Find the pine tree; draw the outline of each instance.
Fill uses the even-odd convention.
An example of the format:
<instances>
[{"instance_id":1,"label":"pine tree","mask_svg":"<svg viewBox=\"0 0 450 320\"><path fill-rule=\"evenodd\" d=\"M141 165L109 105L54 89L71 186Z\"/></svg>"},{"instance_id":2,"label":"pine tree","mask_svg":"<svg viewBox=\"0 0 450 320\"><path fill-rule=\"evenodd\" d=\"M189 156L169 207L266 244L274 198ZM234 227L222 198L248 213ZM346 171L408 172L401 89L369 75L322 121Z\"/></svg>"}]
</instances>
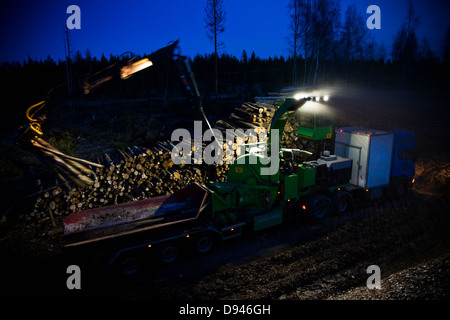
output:
<instances>
[{"instance_id":1,"label":"pine tree","mask_svg":"<svg viewBox=\"0 0 450 320\"><path fill-rule=\"evenodd\" d=\"M218 97L218 50L224 46L223 42L219 41L219 35L223 33L225 29L224 26L226 13L223 4L223 0L207 0L205 11L206 16L204 20L206 24L206 32L209 39L214 41L214 50L215 82L215 88L216 100Z\"/></svg>"}]
</instances>

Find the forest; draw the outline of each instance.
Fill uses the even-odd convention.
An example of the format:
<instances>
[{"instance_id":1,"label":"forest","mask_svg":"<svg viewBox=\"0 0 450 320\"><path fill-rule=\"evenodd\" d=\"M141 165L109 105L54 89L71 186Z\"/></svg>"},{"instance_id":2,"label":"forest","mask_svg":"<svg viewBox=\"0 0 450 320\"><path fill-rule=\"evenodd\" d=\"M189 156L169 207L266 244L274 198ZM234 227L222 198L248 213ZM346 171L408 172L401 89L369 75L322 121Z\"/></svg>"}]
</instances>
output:
<instances>
[{"instance_id":1,"label":"forest","mask_svg":"<svg viewBox=\"0 0 450 320\"><path fill-rule=\"evenodd\" d=\"M278 56L260 59L253 51L250 55L244 50L240 58L226 53L220 54L218 58L219 93L224 95L253 96L277 90L290 85L324 85L336 83L343 84L402 86L447 83L450 61L450 35L448 39L443 60L434 54L426 43L419 47L414 59L407 62L402 56L387 58L384 47L371 42L366 54L348 61L337 53L323 58L316 80L310 79L293 81L293 57ZM0 67L0 78L5 79L3 89L8 101L18 103L31 103L44 96L49 89L67 81L67 64L70 64L72 86L80 86L87 75L102 70L115 63L125 62L131 58L130 53L121 57L111 54L107 59L103 54L100 59L91 56L90 51L86 50L84 54L77 50L72 57L66 61L61 60L55 61L49 56L44 60L34 60L30 57L22 62L3 62ZM167 95L167 90L173 89L174 84L167 80L171 75L170 71L160 69L156 72L152 69L136 74L130 80L119 82L105 91L112 98L139 98L162 97ZM190 61L202 94L207 95L213 93L214 61L214 54L196 54ZM303 73L308 78L310 70L305 66L310 65L313 58L300 56L296 60L296 73L303 78ZM378 54L374 53L373 48L378 48ZM134 59L139 59L141 55L135 55ZM405 71L405 64L409 65Z\"/></svg>"},{"instance_id":2,"label":"forest","mask_svg":"<svg viewBox=\"0 0 450 320\"><path fill-rule=\"evenodd\" d=\"M443 34L441 52L433 52L426 37L418 40L417 31L420 26L420 19L411 1L401 27L395 35L392 48L386 48L383 43L377 43L366 26L363 16L351 4L342 14L339 2L329 1L307 1L291 0L289 6L289 35L285 41L290 53L287 57L281 55L267 58L260 58L253 52L242 51L241 57L231 56L220 41L219 51L208 54L198 54L189 58L202 96L206 98L214 95L215 65L217 61L217 94L222 97L250 98L276 91L288 86L358 85L379 86L434 86L447 85L450 68L450 26ZM86 76L104 69L115 63L124 63L131 58L138 59L143 56L126 53L121 55L103 54L100 58L93 56L88 48L83 52L75 48L67 54L66 59L55 61L50 55L44 60L34 60L29 56L27 60L21 61L1 62L0 77L3 81L3 99L9 106L3 110L14 116L23 113L24 108L45 98L49 89L59 84L69 82L66 92L69 99L97 99L101 98L124 99L161 99L165 101L179 98L180 94L168 68L151 68L134 76L130 80L113 83L101 91L85 97L68 95L69 89L80 88ZM12 124L10 118L5 124Z\"/></svg>"}]
</instances>

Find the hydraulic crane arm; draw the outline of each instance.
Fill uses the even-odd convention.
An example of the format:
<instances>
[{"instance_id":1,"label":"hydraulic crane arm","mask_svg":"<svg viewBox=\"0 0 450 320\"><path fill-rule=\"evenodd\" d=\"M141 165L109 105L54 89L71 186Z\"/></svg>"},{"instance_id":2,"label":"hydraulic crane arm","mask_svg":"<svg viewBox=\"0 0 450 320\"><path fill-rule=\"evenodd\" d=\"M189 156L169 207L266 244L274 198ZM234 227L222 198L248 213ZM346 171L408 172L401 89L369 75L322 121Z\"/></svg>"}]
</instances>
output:
<instances>
[{"instance_id":1,"label":"hydraulic crane arm","mask_svg":"<svg viewBox=\"0 0 450 320\"><path fill-rule=\"evenodd\" d=\"M278 150L280 150L282 138L283 133L287 122L294 114L297 110L303 106L306 102L311 100L311 97L306 97L298 100L293 98L289 98L285 99L275 112L270 125L269 136L268 142L272 141L270 137L272 130L276 129L279 133L279 141L278 139L279 146Z\"/></svg>"},{"instance_id":2,"label":"hydraulic crane arm","mask_svg":"<svg viewBox=\"0 0 450 320\"><path fill-rule=\"evenodd\" d=\"M191 68L187 57L179 54L178 39L167 46L156 51L146 56L139 60L131 59L126 62L117 62L98 72L87 75L81 88L75 88L74 94L81 94L86 95L108 83L113 80L126 80L136 73L151 66L165 66L174 72L176 77L180 80L181 86L181 90L189 103L198 108L203 114L202 102L195 78ZM43 133L41 128L42 116L40 120L38 115L52 106L60 102L68 95L65 91L66 83L62 83L48 91L45 100L44 100L29 107L26 112L26 116L29 122L26 132L30 132L34 135L41 136Z\"/></svg>"},{"instance_id":3,"label":"hydraulic crane arm","mask_svg":"<svg viewBox=\"0 0 450 320\"><path fill-rule=\"evenodd\" d=\"M98 72L89 75L85 78L82 86L75 89L73 93L86 95L111 81L127 79L137 72L152 66L163 66L174 72L176 77L181 81L181 89L188 102L194 107L198 107L210 127L209 123L203 112L201 97L192 71L187 57L179 54L178 39L167 46L156 51L146 56L139 60L133 58L125 62L121 61L117 62ZM84 166L87 161L66 156L51 146L42 139L43 132L40 126L46 117L45 112L53 106L59 103L67 97L66 87L67 83L63 83L48 91L45 100L31 106L26 110L27 126L22 128L22 133L16 141L26 146L39 151L38 156L55 168L57 172L62 172L73 181L80 185L90 184L94 181L86 176L93 176L93 172ZM88 165L96 166L96 164L89 163Z\"/></svg>"}]
</instances>

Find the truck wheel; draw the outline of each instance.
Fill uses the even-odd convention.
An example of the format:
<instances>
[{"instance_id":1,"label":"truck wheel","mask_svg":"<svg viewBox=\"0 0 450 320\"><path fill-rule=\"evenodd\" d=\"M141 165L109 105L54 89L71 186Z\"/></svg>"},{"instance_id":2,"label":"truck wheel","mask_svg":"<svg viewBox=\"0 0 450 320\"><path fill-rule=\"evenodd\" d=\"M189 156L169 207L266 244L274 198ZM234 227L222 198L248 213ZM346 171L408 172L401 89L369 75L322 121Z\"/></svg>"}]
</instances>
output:
<instances>
[{"instance_id":1,"label":"truck wheel","mask_svg":"<svg viewBox=\"0 0 450 320\"><path fill-rule=\"evenodd\" d=\"M162 262L167 263L171 263L175 261L177 259L178 255L178 249L176 246L172 245L167 245L161 249L161 258Z\"/></svg>"},{"instance_id":2,"label":"truck wheel","mask_svg":"<svg viewBox=\"0 0 450 320\"><path fill-rule=\"evenodd\" d=\"M199 237L198 238L196 242L196 250L201 254L205 254L211 250L213 246L213 237L210 235L206 234Z\"/></svg>"},{"instance_id":3,"label":"truck wheel","mask_svg":"<svg viewBox=\"0 0 450 320\"><path fill-rule=\"evenodd\" d=\"M311 204L309 214L313 219L318 220L322 219L329 215L331 211L332 206L331 205L331 200L328 198L322 195L315 195L313 199Z\"/></svg>"},{"instance_id":4,"label":"truck wheel","mask_svg":"<svg viewBox=\"0 0 450 320\"><path fill-rule=\"evenodd\" d=\"M141 262L140 259L135 257L130 256L128 257L124 257L119 263L119 267L121 272L125 275L133 275L137 273L141 266Z\"/></svg>"},{"instance_id":5,"label":"truck wheel","mask_svg":"<svg viewBox=\"0 0 450 320\"><path fill-rule=\"evenodd\" d=\"M389 191L394 197L399 198L403 198L409 195L409 190L408 179L404 177L397 177L393 179L390 186Z\"/></svg>"},{"instance_id":6,"label":"truck wheel","mask_svg":"<svg viewBox=\"0 0 450 320\"><path fill-rule=\"evenodd\" d=\"M351 209L353 203L353 199L350 193L349 192L340 190L335 194L333 198L334 212L338 214L343 214L347 212L347 211Z\"/></svg>"},{"instance_id":7,"label":"truck wheel","mask_svg":"<svg viewBox=\"0 0 450 320\"><path fill-rule=\"evenodd\" d=\"M397 198L401 198L405 197L408 193L408 188L406 184L402 181L399 181L395 183L393 187L394 189L395 195Z\"/></svg>"}]
</instances>

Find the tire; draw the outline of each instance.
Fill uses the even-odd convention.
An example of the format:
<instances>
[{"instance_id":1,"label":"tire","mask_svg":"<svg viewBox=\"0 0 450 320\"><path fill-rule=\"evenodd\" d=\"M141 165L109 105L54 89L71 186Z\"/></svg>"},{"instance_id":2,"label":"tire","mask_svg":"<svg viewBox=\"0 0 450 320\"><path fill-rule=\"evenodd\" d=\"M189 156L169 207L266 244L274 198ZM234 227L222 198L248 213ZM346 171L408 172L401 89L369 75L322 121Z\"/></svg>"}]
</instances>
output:
<instances>
[{"instance_id":1,"label":"tire","mask_svg":"<svg viewBox=\"0 0 450 320\"><path fill-rule=\"evenodd\" d=\"M196 239L195 245L195 249L198 253L203 254L210 252L213 247L214 243L214 241L213 237L209 234L205 234L200 236Z\"/></svg>"},{"instance_id":2,"label":"tire","mask_svg":"<svg viewBox=\"0 0 450 320\"><path fill-rule=\"evenodd\" d=\"M352 210L351 209L353 205L353 199L350 193L349 192L340 190L341 191L337 191L333 197L333 201L334 213L340 215L344 214L350 210Z\"/></svg>"},{"instance_id":3,"label":"tire","mask_svg":"<svg viewBox=\"0 0 450 320\"><path fill-rule=\"evenodd\" d=\"M404 177L397 177L391 182L390 191L391 194L395 197L399 199L406 197L409 195L410 187L408 183L409 179L408 179Z\"/></svg>"},{"instance_id":4,"label":"tire","mask_svg":"<svg viewBox=\"0 0 450 320\"><path fill-rule=\"evenodd\" d=\"M178 249L176 246L171 244L172 245L167 245L161 248L160 255L161 261L168 264L173 262L177 259L178 255Z\"/></svg>"},{"instance_id":5,"label":"tire","mask_svg":"<svg viewBox=\"0 0 450 320\"><path fill-rule=\"evenodd\" d=\"M398 198L404 198L408 193L408 189L407 184L402 181L398 181L400 182L395 183L393 187L395 196Z\"/></svg>"},{"instance_id":6,"label":"tire","mask_svg":"<svg viewBox=\"0 0 450 320\"><path fill-rule=\"evenodd\" d=\"M125 257L119 261L118 266L119 269L122 274L129 276L136 274L141 267L141 261L139 258L131 256L127 256L129 257Z\"/></svg>"},{"instance_id":7,"label":"tire","mask_svg":"<svg viewBox=\"0 0 450 320\"><path fill-rule=\"evenodd\" d=\"M317 220L321 220L328 216L331 212L332 208L331 200L328 198L322 195L317 195L313 197L313 198L310 206L309 215L312 219Z\"/></svg>"}]
</instances>

